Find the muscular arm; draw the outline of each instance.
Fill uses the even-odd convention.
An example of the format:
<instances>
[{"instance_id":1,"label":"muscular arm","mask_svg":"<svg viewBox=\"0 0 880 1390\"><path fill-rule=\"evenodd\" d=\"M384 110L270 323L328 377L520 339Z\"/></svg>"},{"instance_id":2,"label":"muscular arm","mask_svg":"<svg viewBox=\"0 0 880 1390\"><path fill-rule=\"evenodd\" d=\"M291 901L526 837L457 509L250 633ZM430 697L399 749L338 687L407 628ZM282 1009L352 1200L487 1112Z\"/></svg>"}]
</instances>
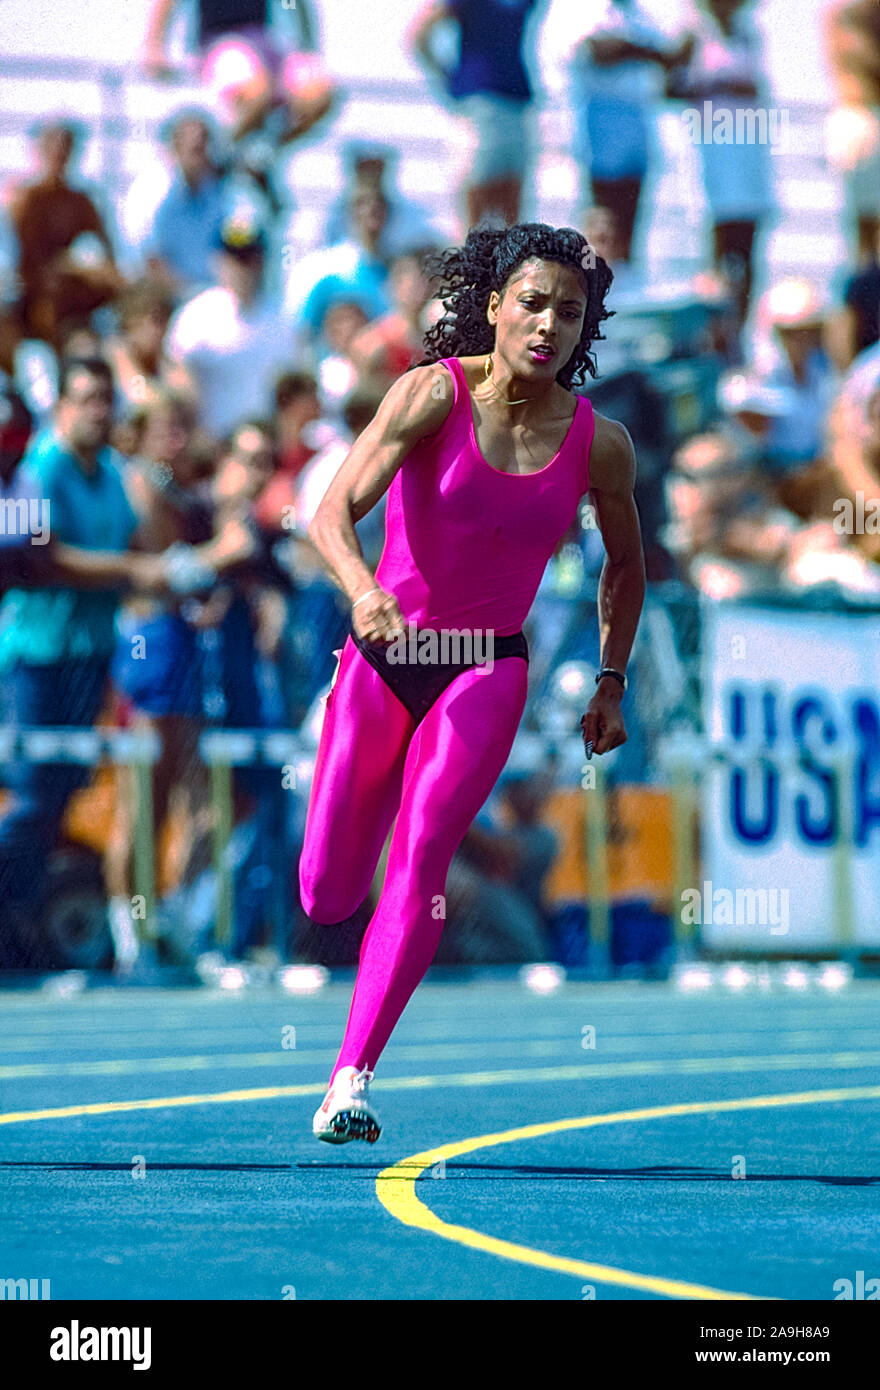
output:
<instances>
[{"instance_id":1,"label":"muscular arm","mask_svg":"<svg viewBox=\"0 0 880 1390\"><path fill-rule=\"evenodd\" d=\"M645 596L645 568L639 519L633 495L636 473L636 461L631 439L626 429L618 423L597 415L593 447L591 453L591 491L606 553L599 585L599 611L601 663L623 672L631 652Z\"/></svg>"},{"instance_id":2,"label":"muscular arm","mask_svg":"<svg viewBox=\"0 0 880 1390\"><path fill-rule=\"evenodd\" d=\"M332 579L352 601L375 587L375 579L366 566L354 524L370 512L387 490L409 452L420 439L437 431L450 413L453 397L453 383L446 367L425 366L406 373L390 388L371 423L360 435L327 490L307 531ZM376 594L357 610L369 617Z\"/></svg>"},{"instance_id":3,"label":"muscular arm","mask_svg":"<svg viewBox=\"0 0 880 1390\"><path fill-rule=\"evenodd\" d=\"M631 439L624 426L597 414L590 458L590 490L606 552L598 592L600 640L600 664L624 673L633 645L644 600L646 585L645 567L639 519L633 496L637 465ZM595 751L600 754L625 742L626 736L619 708L623 688L610 676L600 682L583 721L584 737L593 740Z\"/></svg>"}]
</instances>

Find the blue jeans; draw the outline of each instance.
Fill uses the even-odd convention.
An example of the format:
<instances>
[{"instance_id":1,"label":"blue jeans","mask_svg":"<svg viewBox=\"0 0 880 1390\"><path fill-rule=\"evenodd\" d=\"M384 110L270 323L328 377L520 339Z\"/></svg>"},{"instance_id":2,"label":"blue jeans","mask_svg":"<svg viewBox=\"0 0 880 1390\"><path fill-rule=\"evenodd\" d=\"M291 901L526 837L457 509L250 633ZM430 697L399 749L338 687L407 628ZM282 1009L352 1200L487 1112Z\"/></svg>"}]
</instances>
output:
<instances>
[{"instance_id":1,"label":"blue jeans","mask_svg":"<svg viewBox=\"0 0 880 1390\"><path fill-rule=\"evenodd\" d=\"M0 817L0 893L5 901L17 903L34 900L39 895L46 859L55 847L67 804L73 792L91 778L91 768L74 764L33 763L23 759L5 766L1 778L12 794L11 802ZM110 660L99 658L63 661L44 665L16 664L1 676L3 723L15 726L63 726L92 727L100 713Z\"/></svg>"}]
</instances>

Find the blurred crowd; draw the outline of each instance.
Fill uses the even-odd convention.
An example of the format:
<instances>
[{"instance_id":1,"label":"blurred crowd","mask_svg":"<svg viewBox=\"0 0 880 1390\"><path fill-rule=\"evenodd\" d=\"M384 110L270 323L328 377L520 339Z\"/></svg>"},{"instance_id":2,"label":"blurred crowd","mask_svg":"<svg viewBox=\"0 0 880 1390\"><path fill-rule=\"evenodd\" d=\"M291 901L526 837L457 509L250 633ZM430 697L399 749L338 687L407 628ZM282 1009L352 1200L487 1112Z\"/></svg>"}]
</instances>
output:
<instances>
[{"instance_id":1,"label":"blurred crowd","mask_svg":"<svg viewBox=\"0 0 880 1390\"><path fill-rule=\"evenodd\" d=\"M339 110L337 85L319 53L311 5L277 6L262 0L200 0L191 50L206 102L169 120L164 141L109 218L75 174L82 127L50 118L34 129L31 173L5 187L0 214L0 674L5 726L125 726L159 735L151 798L157 846L170 822L167 923L210 871L211 802L198 736L209 728L300 730L315 743L326 689L351 620L345 600L321 568L307 529L327 486L393 381L421 358L422 336L439 311L430 261L447 239L435 210L400 192L394 163L405 144L352 142L345 149L345 183L311 252L296 256L276 238L285 194L277 174L283 149L302 137L329 137ZM827 586L847 599L880 595L880 526L854 524L880 496L880 10L859 0L829 5L824 38L838 96L828 126L844 188L849 264L829 268L824 283L785 276L753 302L754 254L777 205L766 144L704 141L699 148L711 224L710 261L687 286L663 284L637 254L656 112L665 99L732 114L771 103L754 7L735 0L699 0L686 21L664 29L638 1L431 0L415 14L404 39L468 146L449 203L462 235L483 218L516 222L536 156L535 64L565 87L575 115L573 155L583 176L581 228L615 272L611 303L620 318L677 294L711 307L719 392L705 429L676 442L662 468L663 508L648 538L649 578L719 598ZM537 814L552 782L540 749L513 764L456 856L449 888L459 912L442 948L449 960L548 959L551 915L540 894L557 842ZM233 822L240 836L233 956L261 950L294 959L312 949L295 897L304 798L279 795L277 768L235 772ZM32 915L73 794L90 779L89 768L12 758L4 768L0 829L1 937L11 917ZM122 768L102 865L116 963L133 963L142 947L132 915L133 790ZM602 544L585 522L563 540L552 577L598 578ZM152 11L142 67L157 82L173 67L166 42L174 0L158 0ZM560 624L545 586L530 620L537 667L552 666ZM356 526L367 564L377 564L385 536L383 502ZM595 660L596 618L582 603L580 656ZM640 780L638 710L634 706L629 775ZM210 931L179 949L197 955Z\"/></svg>"}]
</instances>

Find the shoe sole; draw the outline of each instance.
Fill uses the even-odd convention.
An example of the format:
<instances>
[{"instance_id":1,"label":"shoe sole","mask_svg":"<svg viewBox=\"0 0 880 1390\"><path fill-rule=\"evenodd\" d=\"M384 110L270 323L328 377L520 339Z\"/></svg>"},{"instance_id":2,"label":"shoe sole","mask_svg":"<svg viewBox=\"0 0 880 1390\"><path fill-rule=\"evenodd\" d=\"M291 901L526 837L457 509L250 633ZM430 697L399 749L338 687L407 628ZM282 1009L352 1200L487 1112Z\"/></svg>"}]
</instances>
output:
<instances>
[{"instance_id":1,"label":"shoe sole","mask_svg":"<svg viewBox=\"0 0 880 1390\"><path fill-rule=\"evenodd\" d=\"M372 1117L357 1110L341 1110L329 1121L326 1129L317 1132L317 1137L327 1142L339 1144L355 1140L362 1140L371 1144L376 1142L380 1136L381 1129Z\"/></svg>"}]
</instances>

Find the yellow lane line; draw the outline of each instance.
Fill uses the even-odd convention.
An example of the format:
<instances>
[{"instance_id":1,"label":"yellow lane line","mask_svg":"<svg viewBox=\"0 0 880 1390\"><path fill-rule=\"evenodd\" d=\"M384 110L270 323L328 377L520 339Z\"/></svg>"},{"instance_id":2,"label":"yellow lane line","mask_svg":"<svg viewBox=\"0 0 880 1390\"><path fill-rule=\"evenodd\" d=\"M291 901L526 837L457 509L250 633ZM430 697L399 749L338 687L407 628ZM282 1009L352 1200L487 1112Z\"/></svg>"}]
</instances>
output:
<instances>
[{"instance_id":1,"label":"yellow lane line","mask_svg":"<svg viewBox=\"0 0 880 1390\"><path fill-rule=\"evenodd\" d=\"M822 1055L761 1058L700 1058L630 1063L512 1069L444 1074L430 1074L386 1079L374 1083L374 1090L394 1091L518 1084L532 1084L644 1075L718 1075L726 1073L797 1068L848 1069L877 1064L873 1054L847 1054L827 1057ZM326 1081L311 1083L154 1098L74 1104L58 1107L0 1113L0 1125L61 1118L149 1109L174 1108L203 1104L223 1104L279 1098L326 1094Z\"/></svg>"},{"instance_id":2,"label":"yellow lane line","mask_svg":"<svg viewBox=\"0 0 880 1390\"><path fill-rule=\"evenodd\" d=\"M523 1069L508 1069L460 1074L456 1080L441 1079L440 1084L474 1085L540 1081L614 1078L631 1076L713 1074L802 1069L830 1070L880 1066L880 1052L849 1051L833 1053L798 1053L688 1058L662 1058ZM203 1070L289 1066L299 1059L306 1061L336 1050L329 1048L233 1054L204 1054L150 1058L107 1059L94 1061L14 1064L0 1067L0 1080L63 1076L126 1075ZM435 1058L485 1054L485 1045L463 1049L451 1043L448 1050L444 1046L403 1045L395 1050L395 1057L426 1061ZM395 1079L375 1082L377 1088L434 1084L436 1077Z\"/></svg>"},{"instance_id":3,"label":"yellow lane line","mask_svg":"<svg viewBox=\"0 0 880 1390\"><path fill-rule=\"evenodd\" d=\"M585 1279L674 1298L710 1300L756 1300L762 1296L723 1290L563 1257L542 1250L506 1241L473 1229L443 1221L416 1196L415 1185L420 1175L439 1162L450 1160L481 1149L576 1129L694 1114L880 1098L880 1086L805 1092L709 1102L696 1102L577 1117L527 1126L456 1141L407 1157L383 1170L377 1177L376 1190L380 1202L397 1220L445 1239L513 1261Z\"/></svg>"}]
</instances>

